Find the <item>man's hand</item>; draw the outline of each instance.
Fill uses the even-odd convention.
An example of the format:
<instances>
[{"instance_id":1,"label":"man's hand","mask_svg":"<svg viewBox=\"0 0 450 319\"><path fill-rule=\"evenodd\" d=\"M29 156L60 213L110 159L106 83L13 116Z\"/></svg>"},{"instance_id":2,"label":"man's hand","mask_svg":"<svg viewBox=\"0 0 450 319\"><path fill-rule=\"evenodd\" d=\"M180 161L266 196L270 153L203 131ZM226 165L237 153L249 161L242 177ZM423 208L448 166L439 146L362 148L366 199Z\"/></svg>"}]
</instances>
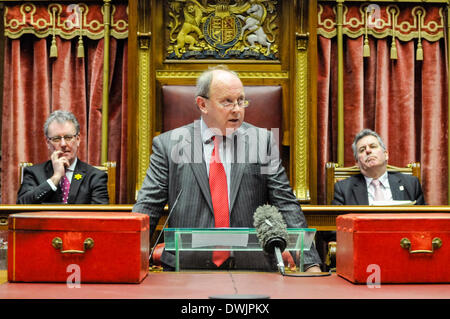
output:
<instances>
[{"instance_id":1,"label":"man's hand","mask_svg":"<svg viewBox=\"0 0 450 319\"><path fill-rule=\"evenodd\" d=\"M50 160L51 158L54 173L51 179L55 186L59 184L61 178L65 175L65 169L70 166L70 164L67 158L62 155L65 153L59 150L55 150L51 155Z\"/></svg>"},{"instance_id":2,"label":"man's hand","mask_svg":"<svg viewBox=\"0 0 450 319\"><path fill-rule=\"evenodd\" d=\"M321 272L321 270L319 266L313 266L309 268L304 272Z\"/></svg>"}]
</instances>

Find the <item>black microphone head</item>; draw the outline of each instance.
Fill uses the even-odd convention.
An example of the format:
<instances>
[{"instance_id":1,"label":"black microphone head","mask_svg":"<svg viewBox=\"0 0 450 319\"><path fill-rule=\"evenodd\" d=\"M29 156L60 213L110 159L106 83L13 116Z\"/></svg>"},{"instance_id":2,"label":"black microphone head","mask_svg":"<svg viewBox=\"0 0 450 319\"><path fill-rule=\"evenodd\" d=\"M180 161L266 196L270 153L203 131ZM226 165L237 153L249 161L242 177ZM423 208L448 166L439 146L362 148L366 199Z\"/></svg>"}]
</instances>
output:
<instances>
[{"instance_id":1,"label":"black microphone head","mask_svg":"<svg viewBox=\"0 0 450 319\"><path fill-rule=\"evenodd\" d=\"M287 227L284 219L276 207L269 205L262 205L255 210L254 217L254 224L258 240L265 252L272 254L274 251L275 247L279 247L282 253L286 247L288 239Z\"/></svg>"}]
</instances>

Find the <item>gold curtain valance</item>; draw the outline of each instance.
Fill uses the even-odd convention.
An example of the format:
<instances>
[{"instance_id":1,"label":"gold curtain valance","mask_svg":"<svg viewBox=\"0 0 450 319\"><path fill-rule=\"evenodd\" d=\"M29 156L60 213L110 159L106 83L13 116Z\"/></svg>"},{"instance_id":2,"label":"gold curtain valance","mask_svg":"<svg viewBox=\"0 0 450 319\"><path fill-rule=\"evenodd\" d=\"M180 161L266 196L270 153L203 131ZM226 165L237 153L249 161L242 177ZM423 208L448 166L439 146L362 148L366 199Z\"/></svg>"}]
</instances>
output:
<instances>
[{"instance_id":1,"label":"gold curtain valance","mask_svg":"<svg viewBox=\"0 0 450 319\"><path fill-rule=\"evenodd\" d=\"M5 36L14 39L18 38L25 34L32 34L40 38L56 35L68 40L76 37L83 36L96 40L104 37L104 29L103 6L99 4L87 4L83 3L71 4L57 4L55 3L49 4L25 3L18 5L10 6L6 5L4 15ZM128 37L128 6L125 4L113 4L111 8L110 36L120 39L124 39Z\"/></svg>"},{"instance_id":2,"label":"gold curtain valance","mask_svg":"<svg viewBox=\"0 0 450 319\"><path fill-rule=\"evenodd\" d=\"M351 38L357 38L367 34L377 38L394 37L404 41L420 38L430 41L436 41L444 37L444 7L437 5L429 5L414 6L403 4L390 5L372 4L363 3L365 4L345 4L343 7L343 34ZM328 4L319 4L318 9L318 34L325 37L330 38L335 37L337 33L336 20L336 5Z\"/></svg>"}]
</instances>

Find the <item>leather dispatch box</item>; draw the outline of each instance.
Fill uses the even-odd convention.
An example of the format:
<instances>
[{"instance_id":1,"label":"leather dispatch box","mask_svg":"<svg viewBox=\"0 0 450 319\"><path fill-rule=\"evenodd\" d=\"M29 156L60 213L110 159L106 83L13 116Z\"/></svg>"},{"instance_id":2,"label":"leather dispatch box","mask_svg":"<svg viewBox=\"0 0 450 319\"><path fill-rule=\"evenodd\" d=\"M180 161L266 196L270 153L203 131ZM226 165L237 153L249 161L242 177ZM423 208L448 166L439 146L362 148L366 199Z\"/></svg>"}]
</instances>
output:
<instances>
[{"instance_id":1,"label":"leather dispatch box","mask_svg":"<svg viewBox=\"0 0 450 319\"><path fill-rule=\"evenodd\" d=\"M448 271L448 264L450 260L450 214L440 213L420 213L402 214L375 213L371 214L348 214L338 216L336 220L337 232L336 267L337 274L354 283L445 283L450 282L450 271Z\"/></svg>"},{"instance_id":2,"label":"leather dispatch box","mask_svg":"<svg viewBox=\"0 0 450 319\"><path fill-rule=\"evenodd\" d=\"M8 247L8 280L12 282L59 282L86 283L90 282L103 283L139 283L147 276L149 267L149 218L146 214L133 213L79 212L35 212L13 214L9 216Z\"/></svg>"}]
</instances>

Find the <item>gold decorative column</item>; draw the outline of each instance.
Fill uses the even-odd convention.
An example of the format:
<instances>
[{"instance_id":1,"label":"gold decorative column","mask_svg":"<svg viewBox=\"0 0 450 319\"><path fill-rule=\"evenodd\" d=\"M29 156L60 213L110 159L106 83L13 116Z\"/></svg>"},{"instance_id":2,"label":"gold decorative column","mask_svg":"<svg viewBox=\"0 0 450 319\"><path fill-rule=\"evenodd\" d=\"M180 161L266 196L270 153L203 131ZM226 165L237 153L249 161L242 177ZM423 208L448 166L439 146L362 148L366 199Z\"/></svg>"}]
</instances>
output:
<instances>
[{"instance_id":1,"label":"gold decorative column","mask_svg":"<svg viewBox=\"0 0 450 319\"><path fill-rule=\"evenodd\" d=\"M152 95L151 78L150 74L151 68L151 50L150 13L149 3L145 0L139 1L139 23L137 35L138 45L138 72L137 76L139 80L137 124L138 128L137 132L138 136L138 160L137 175L136 192L139 190L145 177L148 166L151 146L150 144L153 130L152 121L154 117L150 99Z\"/></svg>"},{"instance_id":2,"label":"gold decorative column","mask_svg":"<svg viewBox=\"0 0 450 319\"><path fill-rule=\"evenodd\" d=\"M308 60L308 43L310 34L305 31L305 15L307 11L303 1L297 1L297 7L294 11L298 13L296 18L300 20L298 31L295 35L296 61L296 68L293 76L295 80L295 96L293 108L293 132L291 160L293 164L293 175L291 179L294 193L299 200L305 202L309 202L311 198L309 186L309 177L310 170L309 155L310 148L309 135L310 129L309 125L308 100L308 83L309 79Z\"/></svg>"},{"instance_id":3,"label":"gold decorative column","mask_svg":"<svg viewBox=\"0 0 450 319\"><path fill-rule=\"evenodd\" d=\"M338 121L337 125L338 129L338 135L337 142L338 152L337 156L339 165L344 166L344 79L343 40L343 4L344 0L337 0L337 37L338 59L338 68L337 72L338 84L338 99L337 103L338 113Z\"/></svg>"},{"instance_id":4,"label":"gold decorative column","mask_svg":"<svg viewBox=\"0 0 450 319\"><path fill-rule=\"evenodd\" d=\"M108 160L108 133L109 111L109 71L110 49L110 37L111 3L110 5L111 0L104 0L103 12L104 28L104 50L103 73L103 79L102 102L102 134L101 157L101 163L106 163Z\"/></svg>"},{"instance_id":5,"label":"gold decorative column","mask_svg":"<svg viewBox=\"0 0 450 319\"><path fill-rule=\"evenodd\" d=\"M450 137L450 62L449 64L450 58L450 50L447 49L447 63L448 69L447 74L448 80L447 78L448 86L447 94L448 96L448 119L447 123L448 127L448 134ZM450 205L450 141L448 138L448 188L447 186L448 194L448 202ZM450 0L448 0L447 9L447 43L450 43Z\"/></svg>"},{"instance_id":6,"label":"gold decorative column","mask_svg":"<svg viewBox=\"0 0 450 319\"><path fill-rule=\"evenodd\" d=\"M293 143L294 149L293 155L295 160L294 165L293 188L298 199L302 201L310 201L309 182L309 137L308 108L308 57L307 50L309 33L305 33L301 34L297 32L296 37L297 52L296 53L297 65L295 77L295 89L294 124L294 139Z\"/></svg>"}]
</instances>

